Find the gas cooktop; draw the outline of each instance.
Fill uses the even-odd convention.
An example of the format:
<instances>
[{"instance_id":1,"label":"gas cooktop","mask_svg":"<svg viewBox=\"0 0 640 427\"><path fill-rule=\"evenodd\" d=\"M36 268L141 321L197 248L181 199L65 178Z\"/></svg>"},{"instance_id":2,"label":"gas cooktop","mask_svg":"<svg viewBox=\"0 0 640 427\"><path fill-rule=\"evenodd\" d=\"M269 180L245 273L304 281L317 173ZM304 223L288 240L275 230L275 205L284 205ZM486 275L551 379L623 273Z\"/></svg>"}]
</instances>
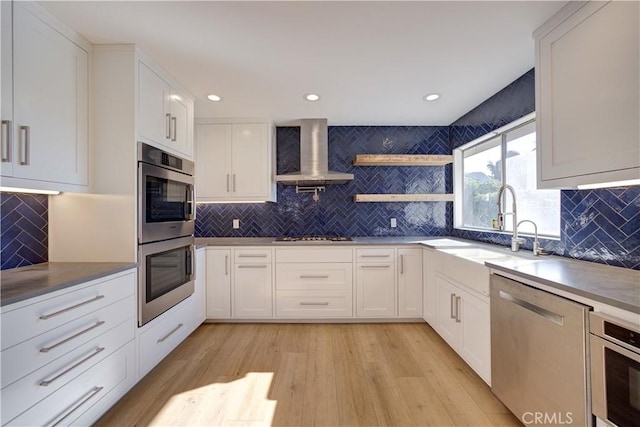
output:
<instances>
[{"instance_id":1,"label":"gas cooktop","mask_svg":"<svg viewBox=\"0 0 640 427\"><path fill-rule=\"evenodd\" d=\"M275 242L300 242L304 243L315 242L349 242L353 240L350 237L342 236L312 235L307 235L303 236L282 236L275 239Z\"/></svg>"}]
</instances>

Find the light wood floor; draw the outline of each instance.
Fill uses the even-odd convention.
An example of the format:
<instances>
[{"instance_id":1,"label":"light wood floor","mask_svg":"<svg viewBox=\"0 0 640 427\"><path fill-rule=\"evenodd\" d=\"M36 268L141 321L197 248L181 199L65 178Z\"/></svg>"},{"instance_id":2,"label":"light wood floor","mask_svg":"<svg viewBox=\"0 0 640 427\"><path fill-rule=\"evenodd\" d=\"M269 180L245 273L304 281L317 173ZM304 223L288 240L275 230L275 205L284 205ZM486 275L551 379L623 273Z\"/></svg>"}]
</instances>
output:
<instances>
[{"instance_id":1,"label":"light wood floor","mask_svg":"<svg viewBox=\"0 0 640 427\"><path fill-rule=\"evenodd\" d=\"M204 324L140 382L98 422L99 426L179 425L184 426L506 426L520 426L519 422L493 395L488 387L447 345L427 324Z\"/></svg>"}]
</instances>

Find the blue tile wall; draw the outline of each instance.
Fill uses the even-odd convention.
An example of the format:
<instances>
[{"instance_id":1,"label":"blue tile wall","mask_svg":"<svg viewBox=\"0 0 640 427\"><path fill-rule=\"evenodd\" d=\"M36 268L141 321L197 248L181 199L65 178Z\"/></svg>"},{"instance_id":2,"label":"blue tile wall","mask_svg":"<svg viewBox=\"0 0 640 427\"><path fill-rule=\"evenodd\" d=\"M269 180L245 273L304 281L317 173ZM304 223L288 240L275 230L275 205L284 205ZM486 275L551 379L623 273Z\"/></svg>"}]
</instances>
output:
<instances>
[{"instance_id":1,"label":"blue tile wall","mask_svg":"<svg viewBox=\"0 0 640 427\"><path fill-rule=\"evenodd\" d=\"M560 240L542 240L542 246L553 253L567 257L640 270L640 186L633 187L561 192L561 233ZM450 125L450 146L452 150L485 134L509 123L535 110L535 76L533 68L502 90ZM510 235L503 234L452 229L452 235L463 238L510 246ZM532 239L528 239L524 246L527 250L532 248Z\"/></svg>"},{"instance_id":2,"label":"blue tile wall","mask_svg":"<svg viewBox=\"0 0 640 427\"><path fill-rule=\"evenodd\" d=\"M7 193L0 193L0 240L1 244L0 261L1 270L45 262L48 258L48 196Z\"/></svg>"},{"instance_id":3,"label":"blue tile wall","mask_svg":"<svg viewBox=\"0 0 640 427\"><path fill-rule=\"evenodd\" d=\"M269 237L282 235L319 234L358 236L397 236L412 235L437 236L450 234L452 202L410 203L355 203L352 196L361 193L444 193L451 190L451 166L421 167L356 167L351 164L356 154L450 154L448 127L402 126L341 126L328 128L330 170L354 173L354 180L344 185L327 185L318 202L313 201L310 194L296 194L294 186L278 185L278 204L199 204L197 208L196 237ZM298 170L300 161L299 127L278 127L277 132L277 169L279 174ZM234 218L241 219L241 229L233 230L231 226ZM389 228L390 218L397 218L397 228Z\"/></svg>"}]
</instances>

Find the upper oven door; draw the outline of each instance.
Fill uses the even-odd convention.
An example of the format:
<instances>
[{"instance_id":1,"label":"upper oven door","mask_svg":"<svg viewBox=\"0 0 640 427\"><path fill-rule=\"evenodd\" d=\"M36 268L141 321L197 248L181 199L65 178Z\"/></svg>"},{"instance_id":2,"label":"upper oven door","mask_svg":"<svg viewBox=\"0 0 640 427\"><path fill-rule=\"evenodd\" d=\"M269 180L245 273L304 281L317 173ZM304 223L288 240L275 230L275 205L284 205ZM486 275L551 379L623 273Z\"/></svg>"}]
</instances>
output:
<instances>
[{"instance_id":1,"label":"upper oven door","mask_svg":"<svg viewBox=\"0 0 640 427\"><path fill-rule=\"evenodd\" d=\"M141 244L178 237L192 235L194 231L194 180L193 176L145 163L139 161L138 165L139 175L139 183L138 206L139 210L138 241Z\"/></svg>"}]
</instances>

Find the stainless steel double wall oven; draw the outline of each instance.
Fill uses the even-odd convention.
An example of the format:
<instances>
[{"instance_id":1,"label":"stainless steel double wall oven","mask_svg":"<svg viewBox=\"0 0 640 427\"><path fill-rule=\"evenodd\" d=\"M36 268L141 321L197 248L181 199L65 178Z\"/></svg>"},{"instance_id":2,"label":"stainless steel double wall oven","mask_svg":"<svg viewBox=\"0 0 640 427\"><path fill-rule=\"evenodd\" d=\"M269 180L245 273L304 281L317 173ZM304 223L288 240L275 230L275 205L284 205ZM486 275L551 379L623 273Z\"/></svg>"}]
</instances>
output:
<instances>
[{"instance_id":1,"label":"stainless steel double wall oven","mask_svg":"<svg viewBox=\"0 0 640 427\"><path fill-rule=\"evenodd\" d=\"M140 142L138 148L138 261L139 265L138 294L138 325L143 325L172 307L192 294L194 290L194 250L193 239L195 210L194 193L194 163Z\"/></svg>"}]
</instances>

